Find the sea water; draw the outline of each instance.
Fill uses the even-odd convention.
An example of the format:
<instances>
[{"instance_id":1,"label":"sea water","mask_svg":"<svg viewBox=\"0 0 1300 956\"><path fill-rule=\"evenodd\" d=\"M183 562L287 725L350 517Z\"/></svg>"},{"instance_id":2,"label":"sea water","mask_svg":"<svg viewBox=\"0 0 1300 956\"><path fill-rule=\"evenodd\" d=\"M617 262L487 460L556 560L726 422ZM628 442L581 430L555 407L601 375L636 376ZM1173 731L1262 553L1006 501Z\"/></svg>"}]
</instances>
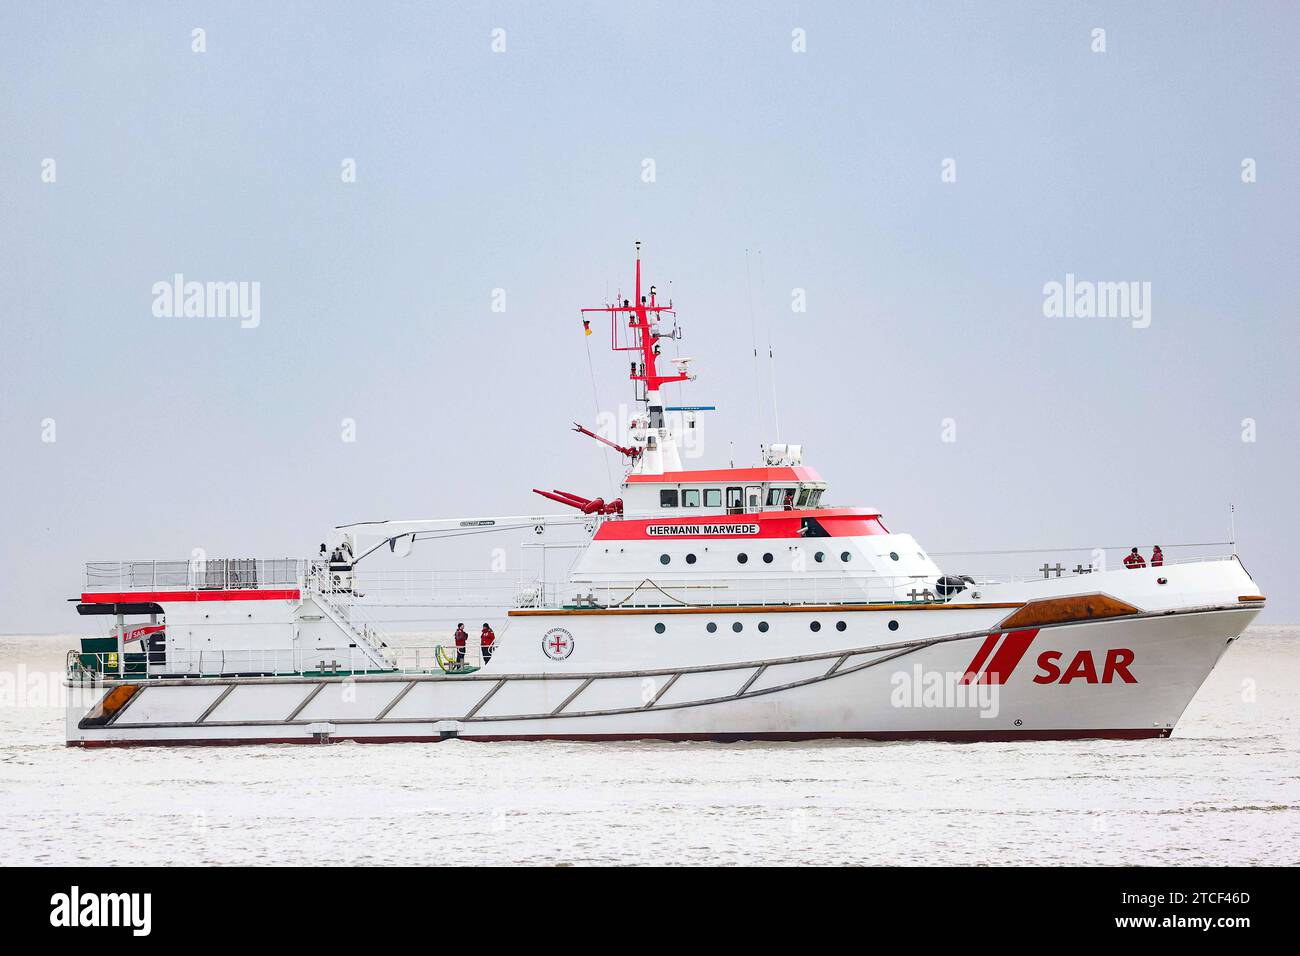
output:
<instances>
[{"instance_id":1,"label":"sea water","mask_svg":"<svg viewBox=\"0 0 1300 956\"><path fill-rule=\"evenodd\" d=\"M128 857L133 864L959 864L1300 864L1300 627L1255 627L1231 648L1198 694L1170 740L947 744L826 741L807 743L480 743L83 749L64 747L63 710L42 688L56 685L72 637L0 637L0 859L7 864L111 864Z\"/></svg>"}]
</instances>

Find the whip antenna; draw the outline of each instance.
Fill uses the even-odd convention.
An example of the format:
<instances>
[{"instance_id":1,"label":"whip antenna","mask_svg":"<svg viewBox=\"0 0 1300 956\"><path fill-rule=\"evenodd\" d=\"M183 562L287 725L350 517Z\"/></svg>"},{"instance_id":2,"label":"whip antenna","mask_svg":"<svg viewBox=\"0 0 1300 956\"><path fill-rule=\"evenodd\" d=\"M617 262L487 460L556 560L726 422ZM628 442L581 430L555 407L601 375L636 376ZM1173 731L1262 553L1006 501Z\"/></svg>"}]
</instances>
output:
<instances>
[{"instance_id":1,"label":"whip antenna","mask_svg":"<svg viewBox=\"0 0 1300 956\"><path fill-rule=\"evenodd\" d=\"M769 369L774 427L776 442L780 444L779 405L778 407L774 352L772 341L772 323L770 310L768 313L767 329L768 335ZM758 252L758 262L760 277L760 299L766 303L765 278L761 248Z\"/></svg>"},{"instance_id":2,"label":"whip antenna","mask_svg":"<svg viewBox=\"0 0 1300 956\"><path fill-rule=\"evenodd\" d=\"M755 401L755 423L760 439L760 460L763 456L765 448L762 438L761 414L759 410L762 403L756 324L750 269L750 252L746 247L745 256L746 288L751 328L751 340L753 355Z\"/></svg>"}]
</instances>

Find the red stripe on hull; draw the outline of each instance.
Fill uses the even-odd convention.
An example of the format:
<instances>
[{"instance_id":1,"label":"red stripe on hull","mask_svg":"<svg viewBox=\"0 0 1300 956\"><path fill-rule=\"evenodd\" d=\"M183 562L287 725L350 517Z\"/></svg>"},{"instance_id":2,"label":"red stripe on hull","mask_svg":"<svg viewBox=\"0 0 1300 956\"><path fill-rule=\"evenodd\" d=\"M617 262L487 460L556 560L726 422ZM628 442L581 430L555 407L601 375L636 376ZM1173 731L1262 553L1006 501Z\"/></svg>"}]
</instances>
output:
<instances>
[{"instance_id":1,"label":"red stripe on hull","mask_svg":"<svg viewBox=\"0 0 1300 956\"><path fill-rule=\"evenodd\" d=\"M977 677L982 667L996 645L1001 635L997 633L988 635L969 665L961 683L970 685Z\"/></svg>"},{"instance_id":2,"label":"red stripe on hull","mask_svg":"<svg viewBox=\"0 0 1300 956\"><path fill-rule=\"evenodd\" d=\"M140 591L122 592L91 592L81 594L81 603L92 604L156 603L175 602L232 601L275 600L300 600L301 594L299 589L232 589L228 590L192 590L157 592Z\"/></svg>"},{"instance_id":3,"label":"red stripe on hull","mask_svg":"<svg viewBox=\"0 0 1300 956\"><path fill-rule=\"evenodd\" d=\"M1037 629L1010 632L1005 638L981 678L981 682L991 684L1004 684L1025 654L1039 630Z\"/></svg>"},{"instance_id":4,"label":"red stripe on hull","mask_svg":"<svg viewBox=\"0 0 1300 956\"><path fill-rule=\"evenodd\" d=\"M1098 739L1131 740L1169 737L1172 731L1167 728L1123 728L1102 730L1074 729L1036 730L938 731L766 732L727 734L688 733L668 734L559 734L504 736L481 735L439 736L373 736L367 737L333 736L326 742L307 737L248 739L220 738L194 740L95 740L69 741L66 746L92 749L137 746L238 746L268 744L374 743L434 743L455 739L481 743L518 741L617 742L642 741L731 743L749 741L793 742L840 739L885 742L925 741L963 743L986 742L1025 742Z\"/></svg>"}]
</instances>

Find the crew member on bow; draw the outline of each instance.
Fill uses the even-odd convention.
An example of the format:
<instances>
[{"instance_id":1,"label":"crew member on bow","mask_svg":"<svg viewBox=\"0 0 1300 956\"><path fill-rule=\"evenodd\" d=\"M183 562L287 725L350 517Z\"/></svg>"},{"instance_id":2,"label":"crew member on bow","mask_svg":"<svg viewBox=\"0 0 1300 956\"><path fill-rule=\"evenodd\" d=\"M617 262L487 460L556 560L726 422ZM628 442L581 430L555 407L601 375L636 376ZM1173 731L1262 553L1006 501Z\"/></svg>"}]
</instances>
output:
<instances>
[{"instance_id":1,"label":"crew member on bow","mask_svg":"<svg viewBox=\"0 0 1300 956\"><path fill-rule=\"evenodd\" d=\"M483 625L480 638L480 642L483 664L485 666L489 663L494 649L495 635L489 624L485 622Z\"/></svg>"},{"instance_id":2,"label":"crew member on bow","mask_svg":"<svg viewBox=\"0 0 1300 956\"><path fill-rule=\"evenodd\" d=\"M1163 566L1163 553L1160 545L1154 545L1150 563L1152 567L1158 567Z\"/></svg>"},{"instance_id":3,"label":"crew member on bow","mask_svg":"<svg viewBox=\"0 0 1300 956\"><path fill-rule=\"evenodd\" d=\"M1125 557L1123 563L1126 568L1132 569L1145 568L1147 563L1140 553L1138 547L1133 547L1129 555Z\"/></svg>"}]
</instances>

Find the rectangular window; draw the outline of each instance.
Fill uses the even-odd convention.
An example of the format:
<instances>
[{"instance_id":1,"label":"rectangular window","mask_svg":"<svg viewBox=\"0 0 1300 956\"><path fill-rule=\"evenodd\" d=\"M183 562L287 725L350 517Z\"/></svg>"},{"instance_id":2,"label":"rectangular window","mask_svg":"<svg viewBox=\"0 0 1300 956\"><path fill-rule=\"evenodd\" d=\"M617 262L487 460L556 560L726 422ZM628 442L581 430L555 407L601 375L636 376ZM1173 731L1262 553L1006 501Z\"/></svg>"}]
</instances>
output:
<instances>
[{"instance_id":1,"label":"rectangular window","mask_svg":"<svg viewBox=\"0 0 1300 956\"><path fill-rule=\"evenodd\" d=\"M676 508L678 505L678 493L676 489L671 490L661 490L660 495L660 503L662 508Z\"/></svg>"},{"instance_id":2,"label":"rectangular window","mask_svg":"<svg viewBox=\"0 0 1300 956\"><path fill-rule=\"evenodd\" d=\"M783 489L776 487L771 487L768 492L767 505L770 507L780 507L782 500Z\"/></svg>"},{"instance_id":3,"label":"rectangular window","mask_svg":"<svg viewBox=\"0 0 1300 956\"><path fill-rule=\"evenodd\" d=\"M701 500L701 493L699 489L687 489L682 491L682 507L689 508L695 508L700 506Z\"/></svg>"},{"instance_id":4,"label":"rectangular window","mask_svg":"<svg viewBox=\"0 0 1300 956\"><path fill-rule=\"evenodd\" d=\"M762 490L761 486L748 486L746 490L747 506L748 513L756 513L760 511L762 507Z\"/></svg>"},{"instance_id":5,"label":"rectangular window","mask_svg":"<svg viewBox=\"0 0 1300 956\"><path fill-rule=\"evenodd\" d=\"M810 500L811 489L807 487L802 487L799 492L797 506L800 508L804 508L808 506L809 498Z\"/></svg>"},{"instance_id":6,"label":"rectangular window","mask_svg":"<svg viewBox=\"0 0 1300 956\"><path fill-rule=\"evenodd\" d=\"M810 495L807 507L814 509L819 507L819 503L823 493L824 489L813 489Z\"/></svg>"},{"instance_id":7,"label":"rectangular window","mask_svg":"<svg viewBox=\"0 0 1300 956\"><path fill-rule=\"evenodd\" d=\"M704 497L705 507L710 508L720 508L722 505L722 490L717 488L709 488L704 490Z\"/></svg>"},{"instance_id":8,"label":"rectangular window","mask_svg":"<svg viewBox=\"0 0 1300 956\"><path fill-rule=\"evenodd\" d=\"M743 489L739 487L728 487L726 490L727 514L740 514L743 510Z\"/></svg>"}]
</instances>

